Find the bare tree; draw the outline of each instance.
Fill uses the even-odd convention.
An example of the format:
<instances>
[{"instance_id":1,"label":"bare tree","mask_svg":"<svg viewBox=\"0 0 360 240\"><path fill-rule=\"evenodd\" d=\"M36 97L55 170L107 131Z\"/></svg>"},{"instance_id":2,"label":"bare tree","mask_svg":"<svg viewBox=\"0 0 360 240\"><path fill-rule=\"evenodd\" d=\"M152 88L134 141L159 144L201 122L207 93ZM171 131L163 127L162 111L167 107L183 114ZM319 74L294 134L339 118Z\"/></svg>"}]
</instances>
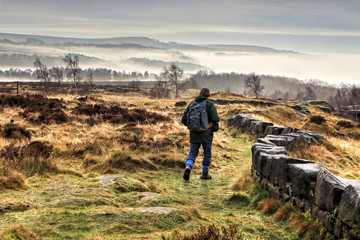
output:
<instances>
[{"instance_id":1,"label":"bare tree","mask_svg":"<svg viewBox=\"0 0 360 240\"><path fill-rule=\"evenodd\" d=\"M64 73L62 68L58 67L54 67L50 69L50 74L54 80L58 83L58 87L59 89L60 85L62 82L64 78Z\"/></svg>"},{"instance_id":2,"label":"bare tree","mask_svg":"<svg viewBox=\"0 0 360 240\"><path fill-rule=\"evenodd\" d=\"M93 85L94 79L94 75L92 70L89 70L88 74L87 75L87 80L90 85Z\"/></svg>"},{"instance_id":3,"label":"bare tree","mask_svg":"<svg viewBox=\"0 0 360 240\"><path fill-rule=\"evenodd\" d=\"M301 101L304 99L304 92L300 90L297 94L295 98L296 100Z\"/></svg>"},{"instance_id":4,"label":"bare tree","mask_svg":"<svg viewBox=\"0 0 360 240\"><path fill-rule=\"evenodd\" d=\"M77 55L73 55L69 53L64 57L63 61L66 65L67 78L72 80L74 84L76 92L77 95L78 91L78 87L77 84L80 82L81 78L80 74L81 70L79 67L79 56Z\"/></svg>"},{"instance_id":5,"label":"bare tree","mask_svg":"<svg viewBox=\"0 0 360 240\"><path fill-rule=\"evenodd\" d=\"M51 76L48 69L47 69L46 65L42 64L42 63L39 57L36 57L34 62L33 63L36 69L37 79L39 79L44 83L46 94L48 94L48 84L51 80Z\"/></svg>"},{"instance_id":6,"label":"bare tree","mask_svg":"<svg viewBox=\"0 0 360 240\"><path fill-rule=\"evenodd\" d=\"M306 86L305 89L305 95L303 99L304 100L314 100L316 99L316 95L310 86Z\"/></svg>"},{"instance_id":7,"label":"bare tree","mask_svg":"<svg viewBox=\"0 0 360 240\"><path fill-rule=\"evenodd\" d=\"M164 81L160 79L158 80L157 80L154 86L150 91L150 97L153 98L169 98L170 96L170 90L168 86L167 81Z\"/></svg>"},{"instance_id":8,"label":"bare tree","mask_svg":"<svg viewBox=\"0 0 360 240\"><path fill-rule=\"evenodd\" d=\"M169 82L173 87L175 92L175 98L178 98L178 93L182 77L184 72L183 69L182 69L174 63L173 63L168 67L164 67L163 69L162 76L164 76Z\"/></svg>"},{"instance_id":9,"label":"bare tree","mask_svg":"<svg viewBox=\"0 0 360 240\"><path fill-rule=\"evenodd\" d=\"M264 87L265 86L261 85L261 80L260 76L256 75L255 73L251 73L250 75L245 78L245 87L249 88L249 92L247 93L251 94L251 93L255 94L256 98L258 98L261 93L264 89Z\"/></svg>"}]
</instances>

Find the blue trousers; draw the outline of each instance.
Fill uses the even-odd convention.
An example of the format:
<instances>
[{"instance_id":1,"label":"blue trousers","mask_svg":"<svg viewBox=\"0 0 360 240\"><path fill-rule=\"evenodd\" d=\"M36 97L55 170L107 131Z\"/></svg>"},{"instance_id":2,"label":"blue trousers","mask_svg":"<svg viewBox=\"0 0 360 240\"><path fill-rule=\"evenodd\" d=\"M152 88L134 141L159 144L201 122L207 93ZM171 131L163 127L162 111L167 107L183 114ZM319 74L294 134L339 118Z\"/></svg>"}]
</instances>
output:
<instances>
[{"instance_id":1,"label":"blue trousers","mask_svg":"<svg viewBox=\"0 0 360 240\"><path fill-rule=\"evenodd\" d=\"M195 160L198 155L200 147L201 145L203 148L204 152L204 156L202 164L202 171L206 173L208 172L211 161L211 152L212 142L207 142L205 143L190 143L190 151L187 159L186 166L190 166L193 167Z\"/></svg>"}]
</instances>

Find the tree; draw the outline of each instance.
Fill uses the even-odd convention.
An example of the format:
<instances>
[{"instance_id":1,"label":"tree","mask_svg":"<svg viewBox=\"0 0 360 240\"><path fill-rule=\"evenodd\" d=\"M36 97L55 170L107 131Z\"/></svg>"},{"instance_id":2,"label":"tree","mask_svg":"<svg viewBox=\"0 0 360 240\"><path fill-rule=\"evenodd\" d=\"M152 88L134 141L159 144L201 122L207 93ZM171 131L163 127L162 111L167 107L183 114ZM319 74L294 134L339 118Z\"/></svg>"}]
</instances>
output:
<instances>
[{"instance_id":1,"label":"tree","mask_svg":"<svg viewBox=\"0 0 360 240\"><path fill-rule=\"evenodd\" d=\"M306 86L305 89L305 95L303 99L304 100L315 100L316 98L316 96L314 92L310 86Z\"/></svg>"},{"instance_id":2,"label":"tree","mask_svg":"<svg viewBox=\"0 0 360 240\"><path fill-rule=\"evenodd\" d=\"M182 69L174 63L173 63L168 67L164 67L163 69L162 76L164 76L173 87L175 92L175 98L178 98L178 91L180 86L181 80L183 76L183 69Z\"/></svg>"},{"instance_id":3,"label":"tree","mask_svg":"<svg viewBox=\"0 0 360 240\"><path fill-rule=\"evenodd\" d=\"M77 55L73 55L69 53L64 57L63 61L66 65L67 78L73 81L75 87L76 93L77 95L78 90L77 83L80 82L81 78L80 74L81 70L79 67L79 56Z\"/></svg>"},{"instance_id":4,"label":"tree","mask_svg":"<svg viewBox=\"0 0 360 240\"><path fill-rule=\"evenodd\" d=\"M34 63L33 63L36 69L37 77L37 79L39 79L44 82L46 94L48 93L48 84L51 80L51 77L49 71L46 66L42 64L40 58L38 57L36 57Z\"/></svg>"},{"instance_id":5,"label":"tree","mask_svg":"<svg viewBox=\"0 0 360 240\"><path fill-rule=\"evenodd\" d=\"M245 78L245 87L250 89L248 93L251 94L251 93L255 94L256 98L258 98L261 93L264 89L264 87L265 86L261 85L261 80L260 76L256 75L255 73L251 73L250 75Z\"/></svg>"},{"instance_id":6,"label":"tree","mask_svg":"<svg viewBox=\"0 0 360 240\"><path fill-rule=\"evenodd\" d=\"M93 85L94 77L93 71L91 70L90 69L87 75L87 80L90 85Z\"/></svg>"},{"instance_id":7,"label":"tree","mask_svg":"<svg viewBox=\"0 0 360 240\"><path fill-rule=\"evenodd\" d=\"M64 74L62 68L58 67L54 67L50 69L50 74L54 80L56 80L58 84L58 87L60 87L60 85L64 78Z\"/></svg>"}]
</instances>

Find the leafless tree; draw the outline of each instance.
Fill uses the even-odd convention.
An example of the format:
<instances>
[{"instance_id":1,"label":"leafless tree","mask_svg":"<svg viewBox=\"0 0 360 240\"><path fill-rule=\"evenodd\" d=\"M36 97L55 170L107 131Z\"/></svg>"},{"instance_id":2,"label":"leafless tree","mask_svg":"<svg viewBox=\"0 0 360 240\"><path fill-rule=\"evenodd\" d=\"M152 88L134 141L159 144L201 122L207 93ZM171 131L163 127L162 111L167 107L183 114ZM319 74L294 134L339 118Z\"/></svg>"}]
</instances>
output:
<instances>
[{"instance_id":1,"label":"leafless tree","mask_svg":"<svg viewBox=\"0 0 360 240\"><path fill-rule=\"evenodd\" d=\"M90 85L93 85L94 79L94 75L92 70L89 70L88 74L87 75L87 80Z\"/></svg>"},{"instance_id":2,"label":"leafless tree","mask_svg":"<svg viewBox=\"0 0 360 240\"><path fill-rule=\"evenodd\" d=\"M60 87L60 85L62 82L64 78L64 73L62 68L58 67L54 67L50 69L50 74L54 80L58 83L58 87Z\"/></svg>"},{"instance_id":3,"label":"leafless tree","mask_svg":"<svg viewBox=\"0 0 360 240\"><path fill-rule=\"evenodd\" d=\"M164 81L160 79L156 81L155 85L150 91L150 97L153 98L169 98L170 96L170 90L168 86L167 81Z\"/></svg>"},{"instance_id":4,"label":"leafless tree","mask_svg":"<svg viewBox=\"0 0 360 240\"><path fill-rule=\"evenodd\" d=\"M250 75L245 78L245 87L250 89L248 93L251 94L251 93L255 94L256 98L258 98L261 93L264 89L264 87L265 86L261 85L261 80L260 76L256 75L255 73L251 73Z\"/></svg>"},{"instance_id":5,"label":"leafless tree","mask_svg":"<svg viewBox=\"0 0 360 240\"><path fill-rule=\"evenodd\" d=\"M163 75L172 86L173 86L175 94L175 98L178 98L178 93L182 78L184 73L183 69L182 69L174 63L172 63L169 67L165 67L163 68L162 77Z\"/></svg>"},{"instance_id":6,"label":"leafless tree","mask_svg":"<svg viewBox=\"0 0 360 240\"><path fill-rule=\"evenodd\" d=\"M39 79L44 83L46 94L48 94L48 84L51 80L51 76L48 69L47 69L46 65L42 64L42 63L39 57L36 57L34 62L33 63L36 69L37 79Z\"/></svg>"},{"instance_id":7,"label":"leafless tree","mask_svg":"<svg viewBox=\"0 0 360 240\"><path fill-rule=\"evenodd\" d=\"M308 87L305 87L305 95L303 99L304 100L314 100L316 99L316 95L310 86L306 86Z\"/></svg>"},{"instance_id":8,"label":"leafless tree","mask_svg":"<svg viewBox=\"0 0 360 240\"><path fill-rule=\"evenodd\" d=\"M72 80L74 84L76 92L77 95L78 91L78 85L76 85L80 82L81 78L80 74L81 70L79 67L79 56L77 55L73 55L69 53L64 57L63 61L66 65L67 78Z\"/></svg>"}]
</instances>

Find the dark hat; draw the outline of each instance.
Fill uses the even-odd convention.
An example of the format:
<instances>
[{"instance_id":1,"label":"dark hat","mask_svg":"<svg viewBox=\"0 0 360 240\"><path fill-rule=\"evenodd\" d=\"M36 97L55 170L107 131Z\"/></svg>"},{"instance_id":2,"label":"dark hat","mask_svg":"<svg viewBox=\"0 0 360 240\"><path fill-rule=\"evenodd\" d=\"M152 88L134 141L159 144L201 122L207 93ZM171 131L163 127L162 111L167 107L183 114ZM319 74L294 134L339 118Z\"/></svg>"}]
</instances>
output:
<instances>
[{"instance_id":1,"label":"dark hat","mask_svg":"<svg viewBox=\"0 0 360 240\"><path fill-rule=\"evenodd\" d=\"M210 96L210 92L208 88L202 88L199 95L200 95L207 98L208 97Z\"/></svg>"}]
</instances>

